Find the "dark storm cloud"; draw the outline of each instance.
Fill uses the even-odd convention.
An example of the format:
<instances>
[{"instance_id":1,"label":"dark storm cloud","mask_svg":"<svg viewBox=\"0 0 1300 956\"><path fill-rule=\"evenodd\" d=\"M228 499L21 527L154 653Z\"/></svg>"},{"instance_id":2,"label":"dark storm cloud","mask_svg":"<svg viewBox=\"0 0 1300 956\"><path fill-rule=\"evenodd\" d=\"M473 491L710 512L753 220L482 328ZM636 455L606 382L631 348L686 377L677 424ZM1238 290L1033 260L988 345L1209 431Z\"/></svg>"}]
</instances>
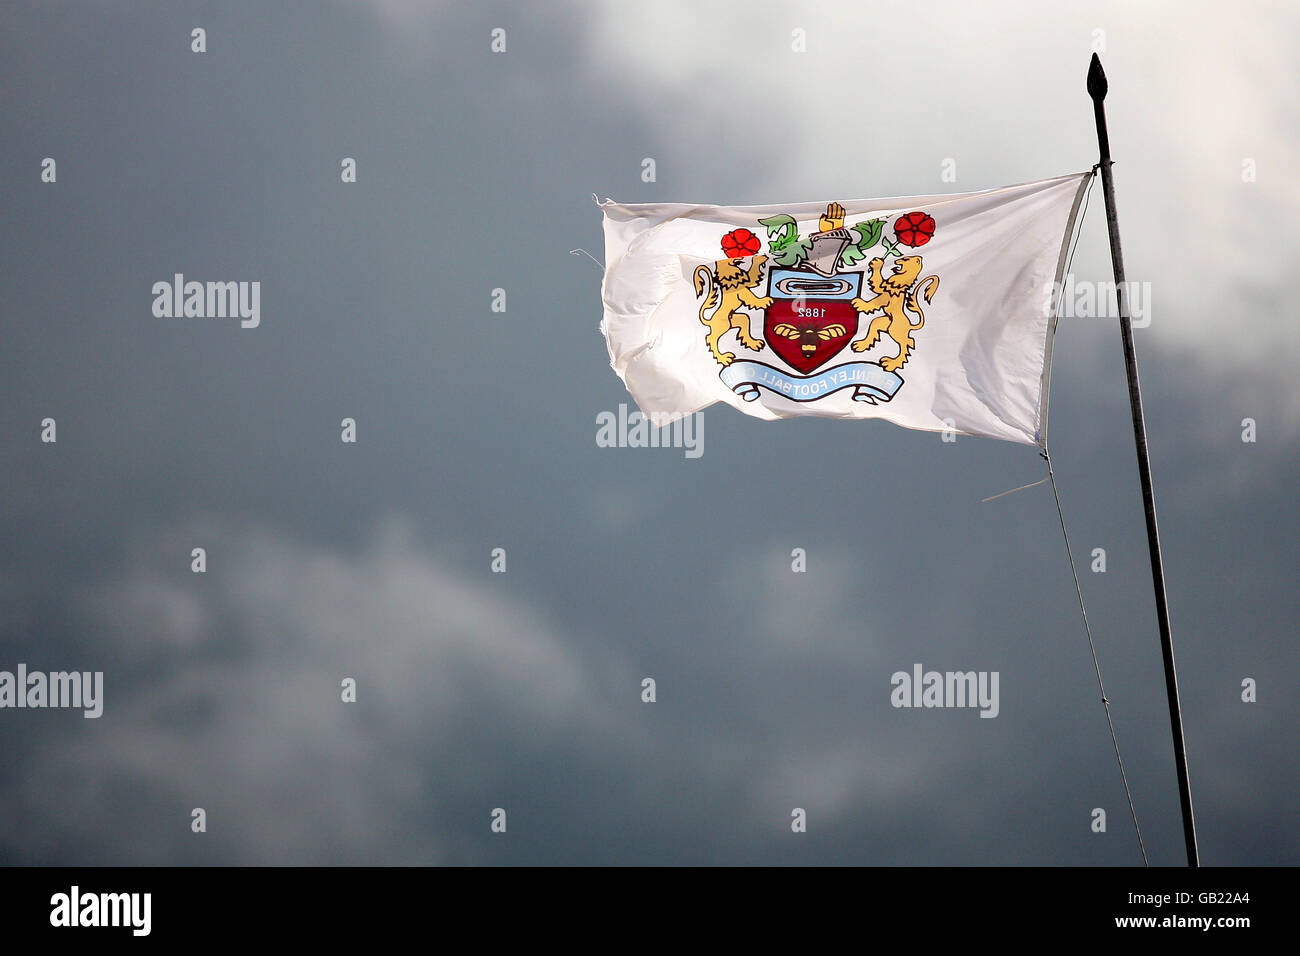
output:
<instances>
[{"instance_id":1,"label":"dark storm cloud","mask_svg":"<svg viewBox=\"0 0 1300 956\"><path fill-rule=\"evenodd\" d=\"M957 65L918 80L917 101L943 104L942 125L909 116L909 104L874 93L884 127L912 131L886 151L869 127L841 129L854 169L821 137L819 113L790 111L806 61L788 56L789 28L736 27L714 60L654 34L618 6L550 9L391 4L209 9L201 6L10 8L3 37L6 311L0 399L7 506L0 528L0 665L105 670L105 715L0 712L0 859L11 862L624 862L1135 863L1138 859L1047 487L981 504L979 499L1041 476L1041 460L1028 448L836 422L756 423L719 406L704 413L704 454L595 447L596 412L629 403L599 339L599 271L571 248L602 252L590 195L736 202L976 188L1084 168L1093 160L1081 75L1094 18L1132 49L1153 35L1105 7L1068 37L1039 22L1023 37L986 25L953 52L986 68L989 89L1011 95L1004 62L1019 51L1052 77L1001 118L962 109ZM1295 615L1293 326L1284 322L1287 225L1247 261L1222 234L1231 209L1264 210L1279 187L1242 194L1236 154L1295 155L1291 133L1228 148L1223 182L1202 177L1220 159L1174 100L1161 122L1192 131L1179 160L1117 107L1130 272L1154 283L1158 313L1139 337L1193 776L1206 863L1296 862ZM1178 862L1181 838L1123 375L1113 321L1063 322L1054 366L1053 453L1130 781L1155 862ZM888 675L913 665L1001 671L1001 715L892 709ZM263 324L153 318L150 285L178 271L193 279L261 281ZM882 75L898 76L903 56L886 41L933 25L937 13L900 4L872 50ZM760 55L769 72L711 97L689 87L724 59ZM785 110L786 137L774 143L751 130L764 116L730 101L757 88ZM1096 194L1074 271L1102 279L1107 262ZM1231 91L1248 54L1226 49L1206 67ZM1251 116L1286 118L1286 93L1260 84ZM1259 344L1239 340L1242 277ZM1204 201L1171 222L1161 204L1184 193ZM940 157L963 164L958 188L936 182ZM822 11L805 24L824 46L835 14ZM508 26L509 53L489 54L488 31ZM488 813L508 809L508 837L488 833ZM1107 574L1085 572L1091 548L1107 548ZM45 155L59 160L57 186L36 180ZM36 441L45 415L58 419L58 445ZM358 158L358 183L337 181L342 156ZM207 28L209 53L189 53L189 29ZM809 810L809 833L789 833L791 808ZM1245 676L1260 680L1259 704L1238 701ZM189 833L194 806L209 810L209 834ZM357 445L337 440L343 416L358 420ZM194 546L208 548L209 573L189 572ZM358 678L358 703L338 701L344 676ZM493 547L508 550L508 573L488 572ZM1096 806L1110 813L1106 836L1087 829ZM644 156L658 159L659 183L639 181ZM793 547L808 550L808 574L789 572ZM658 680L658 703L639 702L644 676ZM1240 442L1245 416L1259 419L1260 441ZM507 288L508 312L489 311L493 288Z\"/></svg>"}]
</instances>

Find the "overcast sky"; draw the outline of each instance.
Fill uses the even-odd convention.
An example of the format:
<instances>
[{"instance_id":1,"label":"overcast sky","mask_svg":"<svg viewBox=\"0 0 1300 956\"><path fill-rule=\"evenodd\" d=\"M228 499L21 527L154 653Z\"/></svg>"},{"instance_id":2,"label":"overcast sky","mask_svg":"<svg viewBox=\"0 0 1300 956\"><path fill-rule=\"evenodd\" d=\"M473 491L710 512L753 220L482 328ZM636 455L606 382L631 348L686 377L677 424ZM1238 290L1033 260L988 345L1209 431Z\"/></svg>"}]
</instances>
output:
<instances>
[{"instance_id":1,"label":"overcast sky","mask_svg":"<svg viewBox=\"0 0 1300 956\"><path fill-rule=\"evenodd\" d=\"M0 669L104 671L104 713L0 709L0 863L776 863L1141 865L1048 486L980 502L1045 474L1029 446L906 431L882 422L756 421L722 405L703 412L703 451L596 447L596 415L630 403L599 337L601 271L576 248L601 258L600 198L752 204L969 191L1085 170L1097 160L1086 64L1101 43L1128 277L1151 285L1151 323L1137 334L1203 863L1300 863L1296 611L1297 312L1287 287L1300 266L1300 102L1294 90L1300 16L1292 4L869 2L371 3L8 3L0 17L4 336L0 360ZM1153 864L1182 863L1181 827L1118 326L1112 318L1063 318L1055 341L1051 435L1054 463L1133 796ZM1000 672L1000 712L894 709L889 675L914 666ZM261 321L155 317L151 287L179 272L192 279L261 282ZM1100 189L1083 222L1073 273L1082 282L1109 278ZM344 157L357 160L357 183L339 181ZM341 419L356 419L357 443L340 441ZM807 833L791 832L792 808L807 810ZM207 549L207 573L190 571L194 547ZM806 549L807 573L791 572L791 549ZM1106 549L1107 572L1089 571L1092 549ZM42 419L56 419L57 443L40 441ZM492 312L492 289L507 289L507 312ZM496 807L507 810L507 833L489 830Z\"/></svg>"}]
</instances>

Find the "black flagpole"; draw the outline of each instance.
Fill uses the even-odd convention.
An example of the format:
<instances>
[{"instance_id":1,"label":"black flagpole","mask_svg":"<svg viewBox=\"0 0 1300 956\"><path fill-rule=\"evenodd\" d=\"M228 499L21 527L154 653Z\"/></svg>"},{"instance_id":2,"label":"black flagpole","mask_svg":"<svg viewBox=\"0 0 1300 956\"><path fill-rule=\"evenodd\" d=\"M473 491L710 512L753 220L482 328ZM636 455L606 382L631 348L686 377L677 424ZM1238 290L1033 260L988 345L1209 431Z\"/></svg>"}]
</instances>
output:
<instances>
[{"instance_id":1,"label":"black flagpole","mask_svg":"<svg viewBox=\"0 0 1300 956\"><path fill-rule=\"evenodd\" d=\"M1093 101L1100 156L1100 165L1130 402L1143 500L1157 615L1161 641L1168 703L1179 789L1188 867L1198 867L1199 861L1170 624L1154 501L1154 496L1131 321L1128 309L1125 277L1115 204L1110 152L1104 106L1108 84L1098 56L1093 53L1087 80L1087 90Z\"/></svg>"}]
</instances>

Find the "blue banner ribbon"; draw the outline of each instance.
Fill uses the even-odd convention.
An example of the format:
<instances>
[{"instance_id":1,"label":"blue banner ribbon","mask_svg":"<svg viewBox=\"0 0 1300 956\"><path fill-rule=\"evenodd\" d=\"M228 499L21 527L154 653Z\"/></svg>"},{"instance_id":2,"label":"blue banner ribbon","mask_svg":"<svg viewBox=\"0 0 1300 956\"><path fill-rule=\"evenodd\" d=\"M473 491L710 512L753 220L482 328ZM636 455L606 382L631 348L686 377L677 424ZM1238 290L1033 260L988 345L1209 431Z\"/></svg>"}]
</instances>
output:
<instances>
[{"instance_id":1,"label":"blue banner ribbon","mask_svg":"<svg viewBox=\"0 0 1300 956\"><path fill-rule=\"evenodd\" d=\"M802 376L786 372L761 362L749 361L736 361L721 370L720 379L745 401L753 401L759 397L759 388L765 388L795 402L812 402L844 388L854 388L853 400L875 404L877 400L889 402L905 381L898 375L870 362L855 362L837 366L809 376Z\"/></svg>"}]
</instances>

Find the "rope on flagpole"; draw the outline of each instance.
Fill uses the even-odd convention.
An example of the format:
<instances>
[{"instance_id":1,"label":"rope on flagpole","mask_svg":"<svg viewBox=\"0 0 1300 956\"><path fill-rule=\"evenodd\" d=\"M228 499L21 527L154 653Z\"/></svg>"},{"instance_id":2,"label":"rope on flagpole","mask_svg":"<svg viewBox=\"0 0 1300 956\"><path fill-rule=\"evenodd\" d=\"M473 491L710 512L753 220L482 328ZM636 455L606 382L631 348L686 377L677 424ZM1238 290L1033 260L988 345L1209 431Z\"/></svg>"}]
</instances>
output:
<instances>
[{"instance_id":1,"label":"rope on flagpole","mask_svg":"<svg viewBox=\"0 0 1300 956\"><path fill-rule=\"evenodd\" d=\"M1144 864L1150 866L1135 807L1122 759L1108 699L1105 692L1104 685L1071 545L1069 539L1046 437L1040 455L1047 464L1049 478L1042 480L1050 482L1060 525L1093 664L1122 783ZM1068 255L1065 273L1069 274L1082 230L1083 219L1100 164L1092 168L1093 177L1089 183L1073 244Z\"/></svg>"},{"instance_id":2,"label":"rope on flagpole","mask_svg":"<svg viewBox=\"0 0 1300 956\"><path fill-rule=\"evenodd\" d=\"M1019 486L1015 488L981 499L981 503L985 503L1019 491L1028 489L1046 483L1049 479L1045 478L1038 481Z\"/></svg>"},{"instance_id":3,"label":"rope on flagpole","mask_svg":"<svg viewBox=\"0 0 1300 956\"><path fill-rule=\"evenodd\" d=\"M1045 438L1040 456L1047 462L1048 477L980 500L986 502L1023 490L1050 482L1086 635L1121 779L1144 864L1150 866L1120 751L1109 704L1105 691L1097 655L1065 522L1063 511ZM1086 211L1098 167L1094 166L1092 180L1085 195L1082 213L1078 218L1079 225L1067 259L1066 274L1071 267L1082 229L1083 215Z\"/></svg>"},{"instance_id":4,"label":"rope on flagpole","mask_svg":"<svg viewBox=\"0 0 1300 956\"><path fill-rule=\"evenodd\" d=\"M1047 463L1049 480L1052 488L1064 540L1089 647L1097 678L1099 689L1122 782L1145 866L1150 867L1134 804L1121 756L1108 699L1105 692L1097 655L1088 619L1075 563L1064 520L1062 508L1050 457L1045 445L1041 455Z\"/></svg>"},{"instance_id":5,"label":"rope on flagpole","mask_svg":"<svg viewBox=\"0 0 1300 956\"><path fill-rule=\"evenodd\" d=\"M1091 193L1097 179L1097 175L1101 163L1096 163L1091 170L1092 174L1085 194L1082 208L1077 219L1078 225L1075 232L1075 236L1067 260L1065 274L1068 275L1071 268L1073 260L1082 231L1082 224L1084 220L1090 199ZM1059 301L1058 303L1058 318L1059 316Z\"/></svg>"}]
</instances>

